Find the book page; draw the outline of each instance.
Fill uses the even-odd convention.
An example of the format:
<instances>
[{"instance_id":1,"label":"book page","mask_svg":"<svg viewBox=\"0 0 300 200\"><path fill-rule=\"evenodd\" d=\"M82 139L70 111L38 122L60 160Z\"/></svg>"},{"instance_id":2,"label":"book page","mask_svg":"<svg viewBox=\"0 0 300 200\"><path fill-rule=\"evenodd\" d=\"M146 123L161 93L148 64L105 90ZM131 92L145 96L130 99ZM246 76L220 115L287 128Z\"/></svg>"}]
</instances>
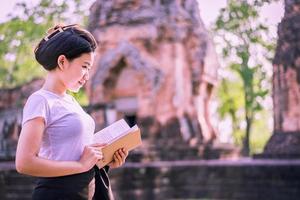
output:
<instances>
[{"instance_id":1,"label":"book page","mask_svg":"<svg viewBox=\"0 0 300 200\"><path fill-rule=\"evenodd\" d=\"M105 128L95 133L94 138L94 142L101 143L105 143L109 144L121 135L127 132L130 128L129 126L124 119L122 119L117 121Z\"/></svg>"}]
</instances>

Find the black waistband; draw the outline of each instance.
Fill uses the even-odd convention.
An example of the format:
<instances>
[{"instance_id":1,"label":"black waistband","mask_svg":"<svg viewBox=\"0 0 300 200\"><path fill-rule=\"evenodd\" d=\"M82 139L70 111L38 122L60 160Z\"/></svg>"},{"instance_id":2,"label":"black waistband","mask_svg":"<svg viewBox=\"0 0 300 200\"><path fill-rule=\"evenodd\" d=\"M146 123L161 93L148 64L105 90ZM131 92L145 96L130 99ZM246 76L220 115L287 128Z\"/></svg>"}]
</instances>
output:
<instances>
[{"instance_id":1,"label":"black waistband","mask_svg":"<svg viewBox=\"0 0 300 200\"><path fill-rule=\"evenodd\" d=\"M96 166L87 172L67 176L44 178L38 178L37 185L33 193L32 199L35 200L88 200L88 186L94 177L95 179L95 192L93 196L93 200L114 200L114 198L111 190L110 183L108 175L109 168L110 167L106 166L100 169Z\"/></svg>"},{"instance_id":2,"label":"black waistband","mask_svg":"<svg viewBox=\"0 0 300 200\"><path fill-rule=\"evenodd\" d=\"M86 200L88 196L88 186L96 174L93 168L88 171L83 173L65 176L57 177L38 178L36 186L33 193L33 200L74 200Z\"/></svg>"}]
</instances>

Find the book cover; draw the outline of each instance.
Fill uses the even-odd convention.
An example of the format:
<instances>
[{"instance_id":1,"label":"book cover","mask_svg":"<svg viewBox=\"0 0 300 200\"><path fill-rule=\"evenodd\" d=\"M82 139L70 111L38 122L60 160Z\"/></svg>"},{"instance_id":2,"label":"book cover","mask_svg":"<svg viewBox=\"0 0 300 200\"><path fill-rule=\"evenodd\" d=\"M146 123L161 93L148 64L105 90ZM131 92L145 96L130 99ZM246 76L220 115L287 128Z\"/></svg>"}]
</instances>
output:
<instances>
[{"instance_id":1,"label":"book cover","mask_svg":"<svg viewBox=\"0 0 300 200\"><path fill-rule=\"evenodd\" d=\"M117 121L105 128L95 133L94 138L94 142L100 143L104 143L108 144L106 146L102 148L103 156L104 157L102 160L98 161L97 166L100 168L102 168L113 160L113 156L115 152L116 151L121 148L125 148L129 151L141 145L142 143L140 130L137 125L136 125L131 128L129 126L124 119L122 119Z\"/></svg>"}]
</instances>

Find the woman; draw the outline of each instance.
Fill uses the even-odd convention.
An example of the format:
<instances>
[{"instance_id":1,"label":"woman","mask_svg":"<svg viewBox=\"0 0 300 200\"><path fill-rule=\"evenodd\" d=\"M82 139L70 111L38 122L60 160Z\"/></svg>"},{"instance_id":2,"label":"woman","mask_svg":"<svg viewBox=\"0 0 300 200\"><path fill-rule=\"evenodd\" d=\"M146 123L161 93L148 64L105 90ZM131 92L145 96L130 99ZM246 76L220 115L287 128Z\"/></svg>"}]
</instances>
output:
<instances>
[{"instance_id":1,"label":"woman","mask_svg":"<svg viewBox=\"0 0 300 200\"><path fill-rule=\"evenodd\" d=\"M97 46L95 39L89 32L76 25L70 25L66 26L58 25L48 31L48 35L41 40L34 51L36 60L48 71L43 87L31 95L26 102L23 112L22 128L17 148L16 157L16 168L19 173L30 175L38 177L38 181L33 193L33 199L53 200L60 199L68 199L72 200L81 199L112 199L107 172L108 168L115 168L121 166L124 162L129 152L124 149L120 149L115 153L113 162L101 169L94 167L97 161L103 158L101 149L106 145L104 144L93 143L92 139L95 126L93 119L85 112L73 97L66 93L67 89L76 93L85 83L89 78L89 71L93 65L94 57L94 52ZM92 186L96 181L96 187Z\"/></svg>"}]
</instances>

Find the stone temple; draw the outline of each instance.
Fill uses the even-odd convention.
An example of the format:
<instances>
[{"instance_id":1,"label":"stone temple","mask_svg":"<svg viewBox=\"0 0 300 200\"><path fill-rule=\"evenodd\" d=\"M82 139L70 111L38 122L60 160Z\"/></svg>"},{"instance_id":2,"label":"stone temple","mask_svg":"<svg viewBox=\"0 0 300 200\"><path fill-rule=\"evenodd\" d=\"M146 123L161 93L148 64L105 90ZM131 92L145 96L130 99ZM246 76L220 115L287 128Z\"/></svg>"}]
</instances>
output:
<instances>
[{"instance_id":1,"label":"stone temple","mask_svg":"<svg viewBox=\"0 0 300 200\"><path fill-rule=\"evenodd\" d=\"M197 1L191 0L184 1L136 0L125 1L121 0L111 1L99 0L92 5L88 28L97 39L99 46L89 82L86 88L91 105L98 105L98 109L92 111L93 116L97 120L98 128L108 124L117 119L124 118L132 125L138 123L142 128L143 137L148 139L149 145L166 148L175 146L179 147L194 146L212 143L216 137L216 132L211 123L209 105L211 98L212 92L217 82L217 70L219 66L212 41L200 18Z\"/></svg>"}]
</instances>

